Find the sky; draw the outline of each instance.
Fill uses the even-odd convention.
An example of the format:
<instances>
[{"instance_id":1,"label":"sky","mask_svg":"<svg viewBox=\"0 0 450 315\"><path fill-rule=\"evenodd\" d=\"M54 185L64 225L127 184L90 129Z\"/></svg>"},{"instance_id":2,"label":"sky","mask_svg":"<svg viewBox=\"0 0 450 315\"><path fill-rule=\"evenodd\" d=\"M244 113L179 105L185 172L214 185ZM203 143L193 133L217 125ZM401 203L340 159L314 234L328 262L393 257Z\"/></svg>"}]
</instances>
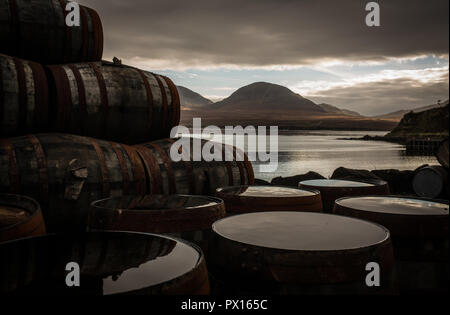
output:
<instances>
[{"instance_id":1,"label":"sky","mask_svg":"<svg viewBox=\"0 0 450 315\"><path fill-rule=\"evenodd\" d=\"M366 4L371 1L351 0L118 0L78 0L79 3L96 9L102 19L105 36L104 59L111 60L115 55L125 63L150 71L167 75L177 84L193 90L215 101L228 97L239 88L252 83L262 81L283 85L317 103L325 103L360 112L365 115L377 115L401 109L410 109L449 99L449 0L380 0L380 27L366 26Z\"/></svg>"}]
</instances>

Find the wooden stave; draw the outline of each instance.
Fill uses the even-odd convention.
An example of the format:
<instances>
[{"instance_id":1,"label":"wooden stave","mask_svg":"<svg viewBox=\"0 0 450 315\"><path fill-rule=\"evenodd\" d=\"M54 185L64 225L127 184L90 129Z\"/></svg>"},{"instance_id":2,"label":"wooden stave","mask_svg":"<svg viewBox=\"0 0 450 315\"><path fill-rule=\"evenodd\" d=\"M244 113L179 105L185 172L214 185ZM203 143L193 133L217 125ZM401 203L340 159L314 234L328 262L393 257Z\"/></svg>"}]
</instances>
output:
<instances>
[{"instance_id":1,"label":"wooden stave","mask_svg":"<svg viewBox=\"0 0 450 315\"><path fill-rule=\"evenodd\" d=\"M65 13L66 0L32 0L32 3L19 0L1 1L0 6L6 14L0 24L0 37L4 45L1 52L42 63L49 64L73 62L96 61L101 60L103 52L103 27L97 12L90 8L80 5L80 27L67 27L65 21L66 11Z\"/></svg>"},{"instance_id":2,"label":"wooden stave","mask_svg":"<svg viewBox=\"0 0 450 315\"><path fill-rule=\"evenodd\" d=\"M47 79L44 68L38 63L0 54L0 137L4 138L9 137L22 135L26 133L31 133L39 131L47 131L49 107L48 106L49 100Z\"/></svg>"}]
</instances>

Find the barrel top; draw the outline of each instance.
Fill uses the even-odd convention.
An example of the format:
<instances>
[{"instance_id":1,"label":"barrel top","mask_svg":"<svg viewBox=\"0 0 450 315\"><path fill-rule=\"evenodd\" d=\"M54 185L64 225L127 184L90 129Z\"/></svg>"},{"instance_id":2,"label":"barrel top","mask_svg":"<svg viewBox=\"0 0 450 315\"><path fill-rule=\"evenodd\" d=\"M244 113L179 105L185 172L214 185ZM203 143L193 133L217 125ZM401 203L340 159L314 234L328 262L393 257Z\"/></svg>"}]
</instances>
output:
<instances>
[{"instance_id":1,"label":"barrel top","mask_svg":"<svg viewBox=\"0 0 450 315\"><path fill-rule=\"evenodd\" d=\"M227 187L218 189L217 192L221 195L229 195L234 197L245 198L249 197L264 198L274 198L278 197L285 198L290 198L312 196L319 194L320 193L308 190L292 188L287 187L265 186L236 186L234 187Z\"/></svg>"},{"instance_id":2,"label":"barrel top","mask_svg":"<svg viewBox=\"0 0 450 315\"><path fill-rule=\"evenodd\" d=\"M179 209L187 209L192 210L216 206L222 204L222 200L213 197L203 196L173 195L149 195L145 196L127 196L111 198L92 203L92 207L113 210L123 210L146 211L174 210Z\"/></svg>"},{"instance_id":3,"label":"barrel top","mask_svg":"<svg viewBox=\"0 0 450 315\"><path fill-rule=\"evenodd\" d=\"M447 204L425 200L399 197L379 196L371 196L367 197L345 198L336 201L337 204L344 207L361 211L384 213L388 214L411 215L421 215L425 216L436 215L449 215L449 205Z\"/></svg>"},{"instance_id":4,"label":"barrel top","mask_svg":"<svg viewBox=\"0 0 450 315\"><path fill-rule=\"evenodd\" d=\"M122 232L94 232L77 235L66 236L49 235L0 244L0 257L7 254L10 259L18 259L11 268L26 270L31 260L37 259L33 266L33 271L40 277L39 281L32 280L31 285L50 284L53 280L64 281L65 264L69 262L76 262L80 265L81 283L84 278L94 280L95 284L90 288L91 281L87 282L80 288L89 292L94 290L96 294L105 295L120 294L153 287L178 278L190 272L196 268L201 260L202 254L197 248L171 238L157 235ZM48 266L51 262L54 273L61 269L62 274L52 275L48 274L42 279L42 273L48 272ZM37 249L45 253L45 257L35 257ZM21 247L24 251L22 256L13 255ZM56 245L60 250L56 251L52 250ZM13 270L11 276L19 274ZM64 264L58 267L59 263Z\"/></svg>"},{"instance_id":5,"label":"barrel top","mask_svg":"<svg viewBox=\"0 0 450 315\"><path fill-rule=\"evenodd\" d=\"M317 179L319 180L314 180L304 181L299 184L312 187L328 187L339 188L368 187L372 187L377 185L370 183L355 181L339 180L327 179Z\"/></svg>"},{"instance_id":6,"label":"barrel top","mask_svg":"<svg viewBox=\"0 0 450 315\"><path fill-rule=\"evenodd\" d=\"M292 212L263 212L233 216L216 222L212 227L215 233L229 240L260 247L285 250L302 251L335 251L365 248L381 243L389 239L390 235L387 229L375 224L357 219L325 214Z\"/></svg>"}]
</instances>

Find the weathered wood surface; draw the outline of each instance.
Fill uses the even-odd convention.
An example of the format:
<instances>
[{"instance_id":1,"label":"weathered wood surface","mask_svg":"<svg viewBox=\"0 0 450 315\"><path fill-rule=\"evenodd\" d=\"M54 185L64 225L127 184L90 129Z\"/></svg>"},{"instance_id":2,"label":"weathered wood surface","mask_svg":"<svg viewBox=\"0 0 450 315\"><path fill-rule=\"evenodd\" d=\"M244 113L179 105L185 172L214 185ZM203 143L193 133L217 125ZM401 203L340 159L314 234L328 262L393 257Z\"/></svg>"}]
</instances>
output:
<instances>
[{"instance_id":1,"label":"weathered wood surface","mask_svg":"<svg viewBox=\"0 0 450 315\"><path fill-rule=\"evenodd\" d=\"M0 138L21 135L38 131L45 131L48 127L48 85L46 75L43 67L39 64L21 59L0 54Z\"/></svg>"},{"instance_id":2,"label":"weathered wood surface","mask_svg":"<svg viewBox=\"0 0 450 315\"><path fill-rule=\"evenodd\" d=\"M65 9L68 1L64 0L0 0L0 39L1 45L0 52L46 64L52 64L72 62L100 61L103 53L103 32L101 20L97 13L88 7L80 6L80 27L70 27L64 22L67 13Z\"/></svg>"},{"instance_id":3,"label":"weathered wood surface","mask_svg":"<svg viewBox=\"0 0 450 315\"><path fill-rule=\"evenodd\" d=\"M214 196L216 189L227 186L244 185L254 185L254 174L252 166L246 155L241 151L235 147L224 145L219 145L222 149L222 161L216 161L206 162L203 158L197 159L200 161L194 161L194 150L191 149L189 153L189 161L184 161L174 162L171 158L170 152L172 145L180 139L167 139L135 146L145 164L148 176L147 180L150 194L179 194L202 195ZM190 149L194 147L194 140L188 139L186 144L189 143ZM201 143L202 147L208 141L202 140ZM229 161L224 161L226 156L231 157ZM174 146L175 150L181 149ZM244 159L239 159L240 155Z\"/></svg>"},{"instance_id":4,"label":"weathered wood surface","mask_svg":"<svg viewBox=\"0 0 450 315\"><path fill-rule=\"evenodd\" d=\"M131 67L102 62L103 63L88 63L48 66L51 99L50 114L51 130L58 132L64 132L93 137L130 144L135 144L169 137L171 129L179 124L180 118L180 102L177 89L169 78Z\"/></svg>"},{"instance_id":5,"label":"weathered wood surface","mask_svg":"<svg viewBox=\"0 0 450 315\"><path fill-rule=\"evenodd\" d=\"M42 206L47 226L50 232L74 230L85 230L87 218L90 203L99 199L126 194L142 194L146 192L145 173L136 151L131 147L119 144L71 135L57 134L41 134L1 140L0 145L0 192L9 193L24 194L37 200Z\"/></svg>"},{"instance_id":6,"label":"weathered wood surface","mask_svg":"<svg viewBox=\"0 0 450 315\"><path fill-rule=\"evenodd\" d=\"M42 235L46 234L46 229L42 212L39 204L33 199L23 196L7 194L0 194L0 242L8 241L28 237Z\"/></svg>"}]
</instances>

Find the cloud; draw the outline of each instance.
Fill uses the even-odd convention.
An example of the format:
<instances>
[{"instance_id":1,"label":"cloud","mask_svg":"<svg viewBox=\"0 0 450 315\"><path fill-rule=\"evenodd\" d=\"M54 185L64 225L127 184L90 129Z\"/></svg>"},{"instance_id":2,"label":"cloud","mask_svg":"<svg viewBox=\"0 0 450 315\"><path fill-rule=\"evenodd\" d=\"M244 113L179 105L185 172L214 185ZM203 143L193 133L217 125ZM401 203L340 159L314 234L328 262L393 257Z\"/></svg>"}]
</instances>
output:
<instances>
[{"instance_id":1,"label":"cloud","mask_svg":"<svg viewBox=\"0 0 450 315\"><path fill-rule=\"evenodd\" d=\"M448 5L448 0L380 1L382 27L370 28L365 25L365 4L369 1L342 0L338 1L312 0L206 0L186 1L164 0L108 0L80 0L79 2L95 8L102 18L105 34L105 57L110 58L117 56L128 63L156 69L170 69L224 67L292 67L337 61L374 62L432 54L448 56Z\"/></svg>"},{"instance_id":2,"label":"cloud","mask_svg":"<svg viewBox=\"0 0 450 315\"><path fill-rule=\"evenodd\" d=\"M439 99L446 100L449 98L449 79L448 64L444 67L413 70L384 70L374 74L353 78L339 82L315 81L300 82L290 88L319 103L329 103L339 107L354 110L366 115L376 115L394 111L401 109L411 109L431 104Z\"/></svg>"}]
</instances>

